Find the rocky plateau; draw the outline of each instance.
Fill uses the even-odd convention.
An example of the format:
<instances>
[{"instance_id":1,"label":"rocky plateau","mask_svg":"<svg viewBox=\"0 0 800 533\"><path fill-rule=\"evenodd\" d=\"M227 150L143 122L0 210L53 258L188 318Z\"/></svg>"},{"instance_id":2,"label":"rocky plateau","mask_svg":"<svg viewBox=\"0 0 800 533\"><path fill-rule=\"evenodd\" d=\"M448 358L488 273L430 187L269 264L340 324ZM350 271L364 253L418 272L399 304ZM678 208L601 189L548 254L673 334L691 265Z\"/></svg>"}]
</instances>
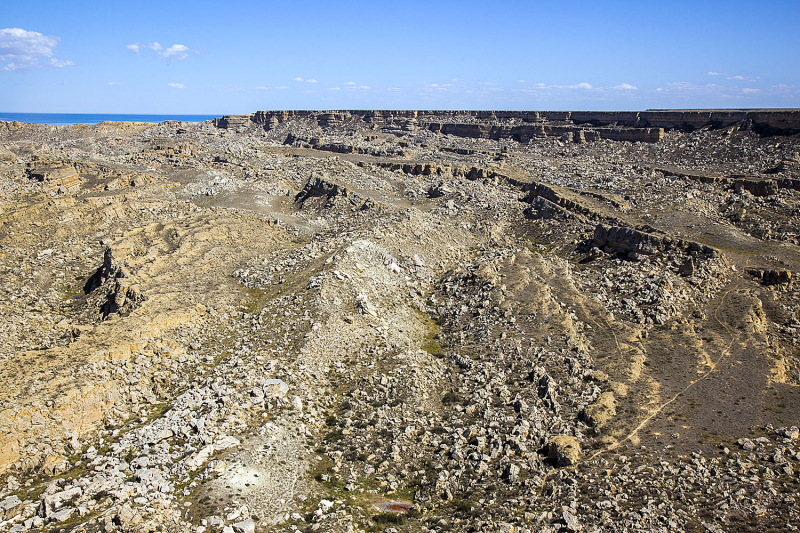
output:
<instances>
[{"instance_id":1,"label":"rocky plateau","mask_svg":"<svg viewBox=\"0 0 800 533\"><path fill-rule=\"evenodd\" d=\"M263 111L200 123L109 123L60 127L0 121L0 531L253 533L258 532L785 532L800 526L800 110L692 110L631 112Z\"/></svg>"}]
</instances>

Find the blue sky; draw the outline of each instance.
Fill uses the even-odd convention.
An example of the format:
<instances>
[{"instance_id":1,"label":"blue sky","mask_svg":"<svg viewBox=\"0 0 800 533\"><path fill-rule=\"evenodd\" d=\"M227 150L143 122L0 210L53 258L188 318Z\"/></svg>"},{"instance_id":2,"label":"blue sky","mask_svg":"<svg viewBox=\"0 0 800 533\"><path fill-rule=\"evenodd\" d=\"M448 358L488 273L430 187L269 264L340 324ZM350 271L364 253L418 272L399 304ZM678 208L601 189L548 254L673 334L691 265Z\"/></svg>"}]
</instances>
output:
<instances>
[{"instance_id":1,"label":"blue sky","mask_svg":"<svg viewBox=\"0 0 800 533\"><path fill-rule=\"evenodd\" d=\"M800 107L800 1L583 1L409 2L173 1L108 2L6 1L0 5L0 111L10 112L231 114L266 109L441 109L634 110L650 108L713 108Z\"/></svg>"}]
</instances>

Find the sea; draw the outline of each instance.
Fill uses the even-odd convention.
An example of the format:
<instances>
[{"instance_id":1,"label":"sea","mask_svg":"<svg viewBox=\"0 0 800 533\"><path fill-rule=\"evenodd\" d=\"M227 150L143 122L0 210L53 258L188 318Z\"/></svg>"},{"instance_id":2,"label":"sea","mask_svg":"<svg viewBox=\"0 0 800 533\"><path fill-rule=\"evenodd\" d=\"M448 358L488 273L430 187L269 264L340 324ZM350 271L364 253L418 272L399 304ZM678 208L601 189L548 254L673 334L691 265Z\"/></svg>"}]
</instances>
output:
<instances>
[{"instance_id":1,"label":"sea","mask_svg":"<svg viewBox=\"0 0 800 533\"><path fill-rule=\"evenodd\" d=\"M139 122L158 123L166 121L197 122L204 122L223 115L171 115L149 114L84 114L62 113L8 113L0 112L0 121L13 121L61 126L79 124L93 125L104 121L121 122Z\"/></svg>"}]
</instances>

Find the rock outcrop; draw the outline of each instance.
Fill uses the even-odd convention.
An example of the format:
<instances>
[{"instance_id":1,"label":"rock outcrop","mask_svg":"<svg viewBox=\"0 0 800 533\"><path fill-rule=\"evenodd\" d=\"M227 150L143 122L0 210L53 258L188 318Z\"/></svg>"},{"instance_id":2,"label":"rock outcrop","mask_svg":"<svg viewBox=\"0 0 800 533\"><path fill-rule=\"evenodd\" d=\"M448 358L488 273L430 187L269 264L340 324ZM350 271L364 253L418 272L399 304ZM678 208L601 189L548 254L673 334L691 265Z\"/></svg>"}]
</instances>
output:
<instances>
[{"instance_id":1,"label":"rock outcrop","mask_svg":"<svg viewBox=\"0 0 800 533\"><path fill-rule=\"evenodd\" d=\"M688 252L714 257L719 253L711 247L694 242L668 236L668 235L649 232L628 227L612 226L607 226L603 224L597 224L590 245L598 248L607 253L616 253L653 255L668 249L683 249Z\"/></svg>"},{"instance_id":2,"label":"rock outcrop","mask_svg":"<svg viewBox=\"0 0 800 533\"><path fill-rule=\"evenodd\" d=\"M793 278L793 273L791 270L783 269L748 269L747 273L763 283L765 285L784 285L790 283Z\"/></svg>"},{"instance_id":3,"label":"rock outcrop","mask_svg":"<svg viewBox=\"0 0 800 533\"><path fill-rule=\"evenodd\" d=\"M81 185L81 179L74 166L67 163L59 162L44 162L36 161L31 164L28 172L30 177L42 183L44 190L51 193L68 193L77 191Z\"/></svg>"},{"instance_id":4,"label":"rock outcrop","mask_svg":"<svg viewBox=\"0 0 800 533\"><path fill-rule=\"evenodd\" d=\"M352 207L362 209L367 209L375 204L371 199L351 191L339 184L335 183L326 175L313 175L309 179L305 186L295 197L295 202L301 206L311 199L318 198L324 198L324 207L331 207L336 205L337 197L348 202Z\"/></svg>"},{"instance_id":5,"label":"rock outcrop","mask_svg":"<svg viewBox=\"0 0 800 533\"><path fill-rule=\"evenodd\" d=\"M557 467L564 467L576 465L578 462L581 454L580 445L577 439L570 435L554 435L547 444L547 453L548 459L552 461Z\"/></svg>"}]
</instances>

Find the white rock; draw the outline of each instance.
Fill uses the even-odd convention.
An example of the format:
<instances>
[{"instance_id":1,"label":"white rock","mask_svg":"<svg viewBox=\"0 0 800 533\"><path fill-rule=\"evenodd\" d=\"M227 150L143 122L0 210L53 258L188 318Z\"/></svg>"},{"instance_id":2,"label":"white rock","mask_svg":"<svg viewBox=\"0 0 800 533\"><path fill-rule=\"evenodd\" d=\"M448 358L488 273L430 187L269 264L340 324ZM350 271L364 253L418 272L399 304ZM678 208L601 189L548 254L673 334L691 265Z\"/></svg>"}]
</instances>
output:
<instances>
[{"instance_id":1,"label":"white rock","mask_svg":"<svg viewBox=\"0 0 800 533\"><path fill-rule=\"evenodd\" d=\"M248 519L237 523L233 524L233 530L237 533L255 533L255 524L252 519Z\"/></svg>"},{"instance_id":2,"label":"white rock","mask_svg":"<svg viewBox=\"0 0 800 533\"><path fill-rule=\"evenodd\" d=\"M74 513L75 513L76 509L71 507L49 514L48 518L52 521L57 522L62 522L70 519Z\"/></svg>"},{"instance_id":3,"label":"white rock","mask_svg":"<svg viewBox=\"0 0 800 533\"><path fill-rule=\"evenodd\" d=\"M206 462L211 456L214 452L214 445L208 445L203 448L187 460L186 461L187 468L191 470L196 470Z\"/></svg>"},{"instance_id":4,"label":"white rock","mask_svg":"<svg viewBox=\"0 0 800 533\"><path fill-rule=\"evenodd\" d=\"M302 400L299 396L295 395L290 398L290 400L291 404L294 409L299 412L302 412L303 408Z\"/></svg>"},{"instance_id":5,"label":"white rock","mask_svg":"<svg viewBox=\"0 0 800 533\"><path fill-rule=\"evenodd\" d=\"M219 439L213 444L213 448L217 451L223 450L229 448L240 445L240 441L234 437L230 436L224 436Z\"/></svg>"},{"instance_id":6,"label":"white rock","mask_svg":"<svg viewBox=\"0 0 800 533\"><path fill-rule=\"evenodd\" d=\"M53 509L57 509L61 507L65 501L78 497L82 494L82 489L79 487L72 487L72 488L49 495L44 497L44 504Z\"/></svg>"},{"instance_id":7,"label":"white rock","mask_svg":"<svg viewBox=\"0 0 800 533\"><path fill-rule=\"evenodd\" d=\"M266 397L273 398L281 398L285 396L289 391L289 387L283 380L277 379L270 379L265 382L263 389Z\"/></svg>"},{"instance_id":8,"label":"white rock","mask_svg":"<svg viewBox=\"0 0 800 533\"><path fill-rule=\"evenodd\" d=\"M0 502L0 510L4 511L4 512L17 506L22 502L19 497L15 495L11 495L1 501Z\"/></svg>"}]
</instances>

